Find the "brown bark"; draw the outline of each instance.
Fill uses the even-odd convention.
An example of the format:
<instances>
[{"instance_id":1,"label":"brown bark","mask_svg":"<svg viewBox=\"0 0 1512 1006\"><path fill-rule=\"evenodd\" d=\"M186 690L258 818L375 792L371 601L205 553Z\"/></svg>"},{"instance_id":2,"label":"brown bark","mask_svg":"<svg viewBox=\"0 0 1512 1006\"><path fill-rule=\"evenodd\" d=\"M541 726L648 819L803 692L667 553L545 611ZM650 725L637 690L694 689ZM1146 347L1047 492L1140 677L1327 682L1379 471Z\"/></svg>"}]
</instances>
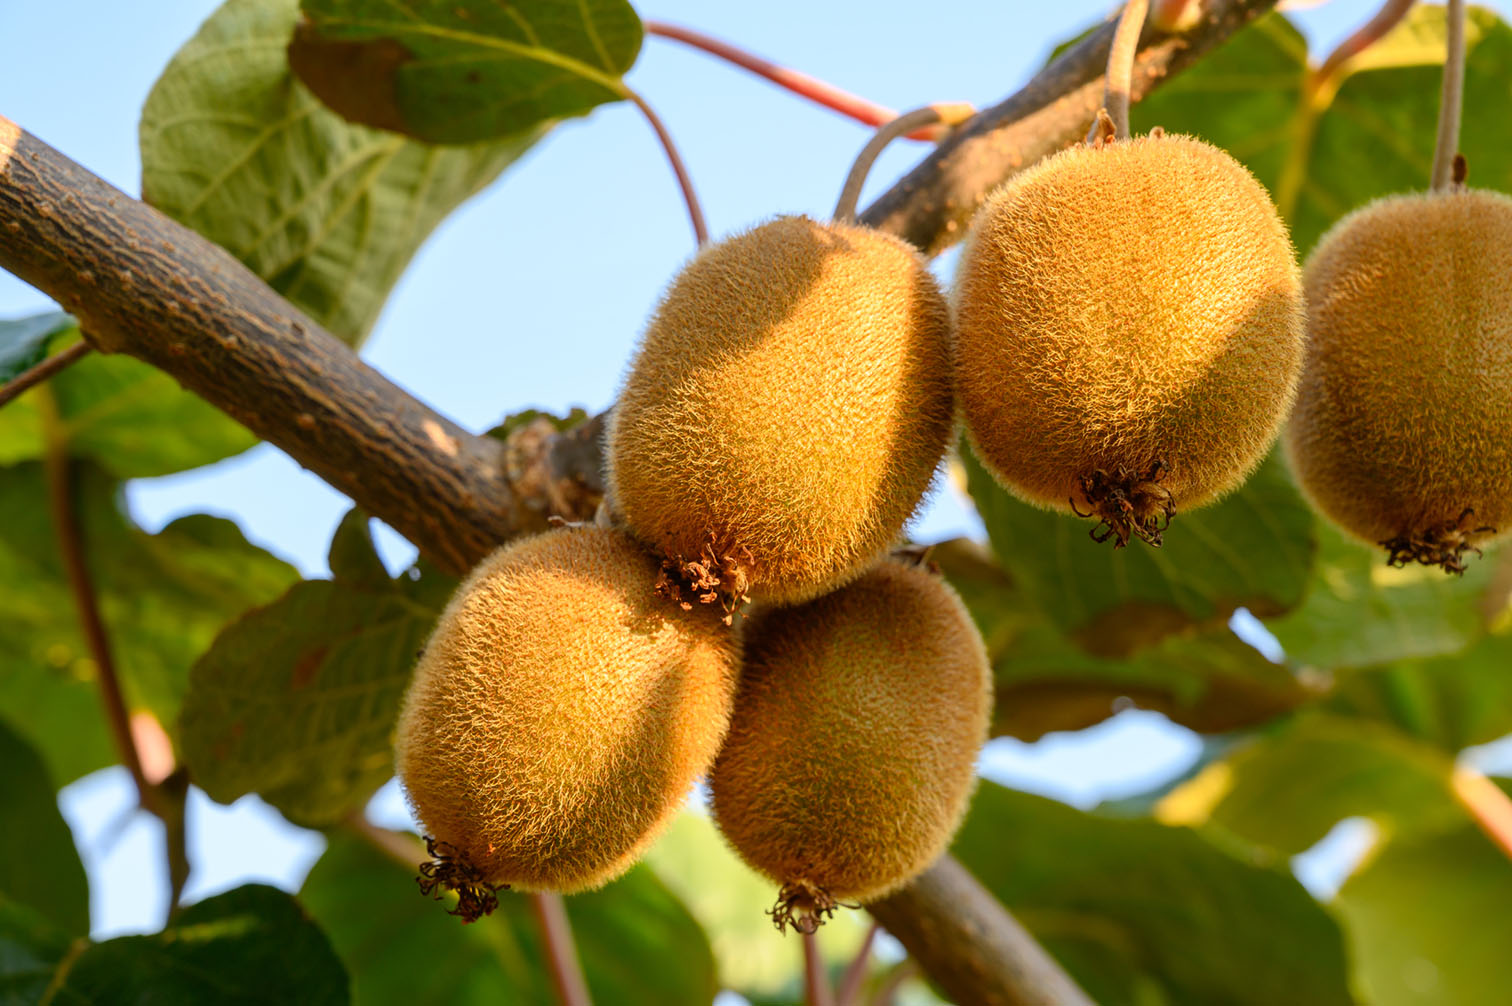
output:
<instances>
[{"instance_id":1,"label":"brown bark","mask_svg":"<svg viewBox=\"0 0 1512 1006\"><path fill-rule=\"evenodd\" d=\"M129 353L158 367L287 453L401 533L441 567L461 573L514 533L540 526L544 515L593 503L598 489L599 423L556 436L522 433L509 451L497 440L468 433L388 381L217 246L117 190L0 116L0 265L46 292L79 318L86 339L101 351ZM900 235L933 253L962 238L971 213L986 193L1008 176L1079 137L1096 109L1111 23L1070 49L1019 92L971 121L862 215L862 221ZM963 1002L1083 1004L1087 1001L1051 959L960 865L947 857L907 889L872 908L937 982ZM1274 5L1275 0L1211 0L1197 24L1181 37L1148 30L1136 60L1133 90L1135 100Z\"/></svg>"}]
</instances>

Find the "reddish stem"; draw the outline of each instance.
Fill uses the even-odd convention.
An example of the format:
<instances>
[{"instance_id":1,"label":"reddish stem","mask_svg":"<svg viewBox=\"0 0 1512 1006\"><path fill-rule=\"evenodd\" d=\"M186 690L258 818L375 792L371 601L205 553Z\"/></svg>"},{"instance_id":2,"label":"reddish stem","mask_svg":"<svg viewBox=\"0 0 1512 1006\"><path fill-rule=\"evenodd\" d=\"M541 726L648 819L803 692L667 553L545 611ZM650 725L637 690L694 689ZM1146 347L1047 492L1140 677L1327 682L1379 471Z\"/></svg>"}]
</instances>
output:
<instances>
[{"instance_id":1,"label":"reddish stem","mask_svg":"<svg viewBox=\"0 0 1512 1006\"><path fill-rule=\"evenodd\" d=\"M0 387L0 407L2 407L32 387L50 378L90 352L91 348L88 343L81 341L71 345L62 351L43 360L14 378Z\"/></svg>"},{"instance_id":2,"label":"reddish stem","mask_svg":"<svg viewBox=\"0 0 1512 1006\"><path fill-rule=\"evenodd\" d=\"M896 111L853 94L804 73L777 64L730 44L685 27L655 20L645 20L643 24L647 34L677 41L718 57L757 75L797 95L869 126L878 127L898 117ZM916 130L906 135L910 139L935 142L947 135L948 127L937 125Z\"/></svg>"},{"instance_id":3,"label":"reddish stem","mask_svg":"<svg viewBox=\"0 0 1512 1006\"><path fill-rule=\"evenodd\" d=\"M873 922L869 928L862 942L842 979L836 998L836 1006L858 1006L860 992L870 962L872 947L881 928L879 923Z\"/></svg>"},{"instance_id":4,"label":"reddish stem","mask_svg":"<svg viewBox=\"0 0 1512 1006\"><path fill-rule=\"evenodd\" d=\"M1512 801L1502 789L1480 772L1467 768L1457 768L1452 775L1452 787L1456 797L1481 829L1508 857L1512 859Z\"/></svg>"},{"instance_id":5,"label":"reddish stem","mask_svg":"<svg viewBox=\"0 0 1512 1006\"><path fill-rule=\"evenodd\" d=\"M527 895L543 936L552 982L562 1006L592 1006L585 980L577 954L568 916L561 896L552 892Z\"/></svg>"},{"instance_id":6,"label":"reddish stem","mask_svg":"<svg viewBox=\"0 0 1512 1006\"><path fill-rule=\"evenodd\" d=\"M802 932L802 939L804 958L805 1006L836 1006L817 942L817 934L813 932Z\"/></svg>"},{"instance_id":7,"label":"reddish stem","mask_svg":"<svg viewBox=\"0 0 1512 1006\"><path fill-rule=\"evenodd\" d=\"M640 110L651 126L662 146L679 184L697 243L701 246L709 240L704 216L690 176L676 146L662 121L640 95L627 88L624 95Z\"/></svg>"},{"instance_id":8,"label":"reddish stem","mask_svg":"<svg viewBox=\"0 0 1512 1006\"><path fill-rule=\"evenodd\" d=\"M1332 80L1345 63L1385 36L1413 6L1414 0L1386 0L1373 17L1337 46L1311 76L1310 89L1315 93Z\"/></svg>"}]
</instances>

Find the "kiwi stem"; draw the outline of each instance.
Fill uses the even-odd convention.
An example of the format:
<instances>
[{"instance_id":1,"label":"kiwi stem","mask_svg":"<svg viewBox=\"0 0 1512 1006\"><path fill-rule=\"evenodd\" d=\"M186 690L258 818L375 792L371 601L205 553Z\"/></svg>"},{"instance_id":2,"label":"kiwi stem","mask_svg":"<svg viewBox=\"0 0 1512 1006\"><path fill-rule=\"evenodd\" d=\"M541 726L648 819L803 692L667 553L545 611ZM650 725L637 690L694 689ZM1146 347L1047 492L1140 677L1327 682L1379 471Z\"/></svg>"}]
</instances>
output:
<instances>
[{"instance_id":1,"label":"kiwi stem","mask_svg":"<svg viewBox=\"0 0 1512 1006\"><path fill-rule=\"evenodd\" d=\"M670 134L660 118L643 98L636 92L626 87L622 93L640 110L651 126L663 148L681 189L697 244L701 246L708 242L708 234L702 209L693 186L691 178Z\"/></svg>"},{"instance_id":2,"label":"kiwi stem","mask_svg":"<svg viewBox=\"0 0 1512 1006\"><path fill-rule=\"evenodd\" d=\"M836 997L836 1006L860 1006L859 1001L861 989L871 958L872 947L880 930L880 924L874 921L869 928L861 944L843 976Z\"/></svg>"},{"instance_id":3,"label":"kiwi stem","mask_svg":"<svg viewBox=\"0 0 1512 1006\"><path fill-rule=\"evenodd\" d=\"M146 777L114 659L108 632L100 610L96 588L86 558L84 537L79 517L72 463L56 402L49 389L38 401L46 447L44 460L49 506L57 542L85 642L91 657L103 709L116 749L134 784L140 806L161 820L165 828L165 850L170 884L169 919L176 912L189 873L184 830L184 806L187 793L187 778L175 772L159 786Z\"/></svg>"},{"instance_id":4,"label":"kiwi stem","mask_svg":"<svg viewBox=\"0 0 1512 1006\"><path fill-rule=\"evenodd\" d=\"M1121 15L1110 46L1102 108L1106 110L1114 125L1116 139L1126 139L1130 136L1129 112L1133 70L1139 39L1146 20L1149 4L1148 0L1128 0ZM1091 145L1099 141L1100 131L1098 122L1094 121L1087 135L1087 143Z\"/></svg>"},{"instance_id":5,"label":"kiwi stem","mask_svg":"<svg viewBox=\"0 0 1512 1006\"><path fill-rule=\"evenodd\" d=\"M1449 0L1447 10L1447 34L1446 57L1443 74L1438 129L1430 187L1431 191L1443 191L1453 184L1454 163L1458 150L1466 56L1466 9L1464 0Z\"/></svg>"},{"instance_id":6,"label":"kiwi stem","mask_svg":"<svg viewBox=\"0 0 1512 1006\"><path fill-rule=\"evenodd\" d=\"M60 372L90 352L91 348L88 343L81 341L73 344L62 351L46 358L34 366L28 369L0 387L0 407L4 406L29 389Z\"/></svg>"},{"instance_id":7,"label":"kiwi stem","mask_svg":"<svg viewBox=\"0 0 1512 1006\"><path fill-rule=\"evenodd\" d=\"M877 127L895 119L898 114L895 110L860 97L806 74L769 61L731 44L682 26L654 20L647 20L642 23L646 34L677 41L738 66L792 93L868 126ZM915 130L906 138L922 141L938 141L948 134L948 129L938 125Z\"/></svg>"},{"instance_id":8,"label":"kiwi stem","mask_svg":"<svg viewBox=\"0 0 1512 1006\"><path fill-rule=\"evenodd\" d=\"M1364 24L1335 47L1309 78L1308 89L1312 94L1318 94L1328 85L1334 81L1343 65L1387 34L1405 15L1412 7L1416 0L1386 0L1374 15Z\"/></svg>"},{"instance_id":9,"label":"kiwi stem","mask_svg":"<svg viewBox=\"0 0 1512 1006\"><path fill-rule=\"evenodd\" d=\"M835 1006L835 1002L825 969L823 960L817 944L817 933L813 931L802 931L802 941L804 958L805 1006Z\"/></svg>"},{"instance_id":10,"label":"kiwi stem","mask_svg":"<svg viewBox=\"0 0 1512 1006\"><path fill-rule=\"evenodd\" d=\"M1452 789L1459 802L1470 814L1477 825L1508 857L1512 859L1512 799L1499 787L1478 771L1464 766L1456 767L1452 775Z\"/></svg>"},{"instance_id":11,"label":"kiwi stem","mask_svg":"<svg viewBox=\"0 0 1512 1006\"><path fill-rule=\"evenodd\" d=\"M854 222L861 191L872 166L881 152L891 141L920 127L931 124L955 125L968 119L976 111L972 105L960 103L946 103L925 106L902 114L877 129L858 155L844 184L833 215L834 221L845 223Z\"/></svg>"},{"instance_id":12,"label":"kiwi stem","mask_svg":"<svg viewBox=\"0 0 1512 1006\"><path fill-rule=\"evenodd\" d=\"M553 985L562 1006L592 1006L562 897L553 893L537 893L528 896L543 936Z\"/></svg>"}]
</instances>

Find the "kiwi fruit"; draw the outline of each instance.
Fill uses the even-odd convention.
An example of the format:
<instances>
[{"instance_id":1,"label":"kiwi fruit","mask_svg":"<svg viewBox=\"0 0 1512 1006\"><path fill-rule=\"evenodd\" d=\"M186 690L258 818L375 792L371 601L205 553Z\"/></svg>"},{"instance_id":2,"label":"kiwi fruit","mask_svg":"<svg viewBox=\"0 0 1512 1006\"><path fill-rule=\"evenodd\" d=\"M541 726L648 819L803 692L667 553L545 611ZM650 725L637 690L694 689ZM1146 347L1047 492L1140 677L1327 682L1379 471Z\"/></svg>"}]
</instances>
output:
<instances>
[{"instance_id":1,"label":"kiwi fruit","mask_svg":"<svg viewBox=\"0 0 1512 1006\"><path fill-rule=\"evenodd\" d=\"M974 761L987 735L992 678L983 642L958 596L934 574L918 566L889 558L849 585L802 606L757 608L743 623L744 667L728 736L710 775L713 815L723 835L748 864L780 885L775 921L810 933L839 903L875 900L908 882L943 853L959 824L975 784Z\"/></svg>"},{"instance_id":2,"label":"kiwi fruit","mask_svg":"<svg viewBox=\"0 0 1512 1006\"><path fill-rule=\"evenodd\" d=\"M959 266L953 294L957 329L956 377L970 439L978 455L1004 487L1028 503L1099 518L1091 536L1123 546L1132 535L1156 545L1175 511L1200 507L1240 484L1259 463L1278 434L1293 400L1304 351L1304 311L1298 270L1289 235L1265 189L1228 153L1193 137L1162 134L1068 149L1018 174L993 193L978 213Z\"/></svg>"},{"instance_id":3,"label":"kiwi fruit","mask_svg":"<svg viewBox=\"0 0 1512 1006\"><path fill-rule=\"evenodd\" d=\"M1393 565L1418 562L1462 573L1465 554L1512 530L1512 217L1512 197L1493 192L1463 188L1382 198L1341 218L1321 240L1305 265L1309 344L1298 401L1285 438L1288 457L1302 489L1317 509L1356 539L1384 546Z\"/></svg>"},{"instance_id":4,"label":"kiwi fruit","mask_svg":"<svg viewBox=\"0 0 1512 1006\"><path fill-rule=\"evenodd\" d=\"M746 597L787 604L813 598L859 574L892 544L927 489L953 429L949 306L918 252L899 239L864 227L786 216L706 247L678 274L651 319L609 422L607 459L610 496L630 531L668 561L662 589L686 603L721 601L728 609Z\"/></svg>"},{"instance_id":5,"label":"kiwi fruit","mask_svg":"<svg viewBox=\"0 0 1512 1006\"><path fill-rule=\"evenodd\" d=\"M682 805L695 780L709 768L728 725L739 670L733 631L710 609L681 610L654 597L659 562L622 532L597 526L553 530L506 546L485 559L456 590L426 645L402 706L395 746L396 769L410 805L429 836L435 861L422 868L422 889L448 887L459 892L463 918L487 914L498 886L569 893L600 886L625 871Z\"/></svg>"}]
</instances>

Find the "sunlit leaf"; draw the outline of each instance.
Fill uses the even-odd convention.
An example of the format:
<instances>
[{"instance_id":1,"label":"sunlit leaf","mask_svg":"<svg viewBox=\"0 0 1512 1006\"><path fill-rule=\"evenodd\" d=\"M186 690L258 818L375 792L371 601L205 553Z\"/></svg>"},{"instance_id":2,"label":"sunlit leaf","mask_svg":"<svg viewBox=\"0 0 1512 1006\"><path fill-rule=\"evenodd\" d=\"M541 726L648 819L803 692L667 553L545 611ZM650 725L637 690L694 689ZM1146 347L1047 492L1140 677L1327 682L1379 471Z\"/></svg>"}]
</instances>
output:
<instances>
[{"instance_id":1,"label":"sunlit leaf","mask_svg":"<svg viewBox=\"0 0 1512 1006\"><path fill-rule=\"evenodd\" d=\"M1051 800L983 783L952 851L1070 971L1099 1006L1150 1003L1274 1006L1278 1003L1347 1004L1354 1002L1348 988L1343 940L1337 925L1288 872L1243 861L1194 830L1143 820L1119 820L1084 813Z\"/></svg>"},{"instance_id":2,"label":"sunlit leaf","mask_svg":"<svg viewBox=\"0 0 1512 1006\"><path fill-rule=\"evenodd\" d=\"M153 205L231 251L278 291L338 336L355 345L367 335L397 277L424 239L454 207L489 183L536 141L538 131L488 144L440 149L343 121L293 78L285 51L298 17L298 0L227 0L175 56L147 98L140 127L144 197Z\"/></svg>"},{"instance_id":3,"label":"sunlit leaf","mask_svg":"<svg viewBox=\"0 0 1512 1006\"><path fill-rule=\"evenodd\" d=\"M188 685L189 669L225 623L252 605L269 601L297 577L292 567L247 542L233 522L205 515L183 516L150 536L135 526L123 511L117 484L95 466L77 461L71 469L83 546L129 709L148 709L163 724L171 728ZM5 603L0 606L0 649L8 655L0 664L0 715L41 751L58 786L117 759L100 708L93 660L79 628L79 616L60 555L42 465L33 463L0 469L0 582L6 585Z\"/></svg>"},{"instance_id":4,"label":"sunlit leaf","mask_svg":"<svg viewBox=\"0 0 1512 1006\"><path fill-rule=\"evenodd\" d=\"M300 898L324 928L352 973L354 998L367 1006L408 1006L412 1004L556 1006L557 1000L546 968L539 928L524 895L502 892L498 911L468 926L417 890L414 873L348 834L334 833L325 856L312 868ZM712 1000L716 988L709 946L693 917L643 865L599 891L567 898L566 905L580 957L594 1002L630 1006L703 1006ZM416 839L417 860L423 853Z\"/></svg>"},{"instance_id":5,"label":"sunlit leaf","mask_svg":"<svg viewBox=\"0 0 1512 1006\"><path fill-rule=\"evenodd\" d=\"M303 20L288 51L297 76L331 107L353 122L393 130L432 143L470 143L513 136L560 118L585 114L597 105L626 97L621 78L634 62L643 37L639 19L626 0L521 0L507 5L483 0L417 0L401 5L381 0L302 0Z\"/></svg>"},{"instance_id":6,"label":"sunlit leaf","mask_svg":"<svg viewBox=\"0 0 1512 1006\"><path fill-rule=\"evenodd\" d=\"M418 568L391 579L376 556L364 516L353 510L336 530L329 559L335 579L299 582L277 601L246 613L225 628L193 669L180 723L185 756L196 782L214 799L227 803L255 791L296 823L327 825L360 807L391 775L391 733L418 652L456 581Z\"/></svg>"}]
</instances>

